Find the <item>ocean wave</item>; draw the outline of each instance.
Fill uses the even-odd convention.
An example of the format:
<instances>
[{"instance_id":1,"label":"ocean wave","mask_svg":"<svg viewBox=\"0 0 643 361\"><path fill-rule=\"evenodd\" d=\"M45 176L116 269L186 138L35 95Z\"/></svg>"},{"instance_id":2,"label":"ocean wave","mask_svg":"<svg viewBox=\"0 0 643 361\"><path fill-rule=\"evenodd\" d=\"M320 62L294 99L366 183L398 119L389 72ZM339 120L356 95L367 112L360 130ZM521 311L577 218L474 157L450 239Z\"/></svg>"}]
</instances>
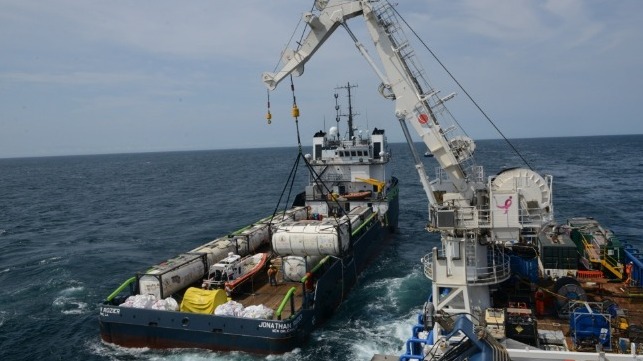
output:
<instances>
[{"instance_id":1,"label":"ocean wave","mask_svg":"<svg viewBox=\"0 0 643 361\"><path fill-rule=\"evenodd\" d=\"M9 313L6 311L0 311L0 328L4 325L6 321L9 317Z\"/></svg>"},{"instance_id":2,"label":"ocean wave","mask_svg":"<svg viewBox=\"0 0 643 361\"><path fill-rule=\"evenodd\" d=\"M266 361L369 360L374 353L400 355L430 289L418 258L439 244L439 235L425 233L426 203L413 164L397 162L392 170L401 181L399 230L367 269L359 276L359 281L332 318L311 334L310 341L293 352L282 355L262 356L194 350L159 350L122 348L103 343L98 335L97 305L116 285L111 277L123 278L167 257L194 247L201 241L245 225L273 210L263 198L246 197L248 180L257 174L256 150L249 151L128 155L19 161L30 174L15 171L5 174L15 190L15 197L7 203L8 223L0 225L0 240L4 240L6 261L0 268L0 277L5 281L0 310L0 333L12 342L13 357L0 357L4 361L28 359L139 360L203 360ZM588 149L583 138L561 138L523 143L535 163L545 165L553 176L557 218L585 215L599 219L622 240L641 245L643 189L638 179L643 149L640 135L625 148L619 138L604 138L602 149L611 151L603 157L581 157ZM290 170L290 148L265 150L265 157L279 167L266 172L277 176L261 178L262 194L283 187L281 176ZM513 158L507 158L502 142L484 141L476 151L489 176L506 164L514 164ZM397 155L407 151L406 144L393 144ZM67 175L88 175L82 183ZM153 160L149 167L141 167L141 160ZM576 153L575 164L564 155ZM178 205L180 216L168 205ZM54 331L69 328L60 336ZM184 240L193 246L188 247L177 239ZM230 201L221 206L220 198ZM185 212L188 205L194 214ZM60 347L61 336L66 344ZM32 347L37 338L38 348Z\"/></svg>"},{"instance_id":3,"label":"ocean wave","mask_svg":"<svg viewBox=\"0 0 643 361\"><path fill-rule=\"evenodd\" d=\"M399 355L403 353L402 346L411 333L411 326L415 324L417 317L416 315L419 310L413 310L413 311L393 320L376 320L374 324L367 324L355 330L357 334L361 335L356 342L351 342L350 352L353 359L369 359L375 354L384 354Z\"/></svg>"},{"instance_id":4,"label":"ocean wave","mask_svg":"<svg viewBox=\"0 0 643 361\"><path fill-rule=\"evenodd\" d=\"M59 292L62 295L71 295L81 293L86 288L83 286L74 286L67 288Z\"/></svg>"},{"instance_id":5,"label":"ocean wave","mask_svg":"<svg viewBox=\"0 0 643 361\"><path fill-rule=\"evenodd\" d=\"M87 313L89 310L88 304L78 299L82 294L83 296L84 286L72 286L62 290L58 292L58 296L54 300L52 304L53 307L59 309L61 313L68 315L73 314L75 315Z\"/></svg>"},{"instance_id":6,"label":"ocean wave","mask_svg":"<svg viewBox=\"0 0 643 361\"><path fill-rule=\"evenodd\" d=\"M38 263L41 265L52 263L63 259L63 257L59 256L55 256L53 257L47 258L39 261Z\"/></svg>"},{"instance_id":7,"label":"ocean wave","mask_svg":"<svg viewBox=\"0 0 643 361\"><path fill-rule=\"evenodd\" d=\"M65 296L60 296L53 300L52 306L60 310L61 313L66 314L83 314L88 312L89 308L87 303Z\"/></svg>"},{"instance_id":8,"label":"ocean wave","mask_svg":"<svg viewBox=\"0 0 643 361\"><path fill-rule=\"evenodd\" d=\"M90 354L101 357L106 357L110 360L122 360L131 357L137 359L141 357L144 353L149 352L150 348L126 348L104 342L98 338L90 341L85 345Z\"/></svg>"}]
</instances>

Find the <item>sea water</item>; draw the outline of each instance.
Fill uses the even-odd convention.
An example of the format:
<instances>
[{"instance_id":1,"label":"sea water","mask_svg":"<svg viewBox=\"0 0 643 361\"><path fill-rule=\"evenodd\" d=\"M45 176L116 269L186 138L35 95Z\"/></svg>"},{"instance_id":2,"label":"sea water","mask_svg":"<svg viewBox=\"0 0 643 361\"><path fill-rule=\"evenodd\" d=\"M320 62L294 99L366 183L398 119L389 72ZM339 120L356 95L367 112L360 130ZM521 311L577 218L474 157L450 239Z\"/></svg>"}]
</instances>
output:
<instances>
[{"instance_id":1,"label":"sea water","mask_svg":"<svg viewBox=\"0 0 643 361\"><path fill-rule=\"evenodd\" d=\"M126 349L101 342L97 319L99 303L126 279L162 261L264 217L292 202L292 197L303 189L307 176L304 169L298 169L294 188L285 186L297 155L297 148L282 148L6 159L0 159L0 361L27 360L369 360L374 353L402 354L404 343L429 292L430 284L423 274L420 258L440 242L438 236L424 231L427 220L427 202L406 144L392 144L393 172L400 180L400 213L399 230L384 247L332 319L314 332L308 343L285 355L257 356L239 352L222 353L200 350L168 350ZM535 171L554 175L555 217L560 223L573 216L593 216L623 240L643 247L643 135L513 140L513 144ZM490 176L507 167L526 166L501 139L477 141L476 159ZM435 159L423 158L430 177L434 177ZM417 143L418 152L423 155L425 147Z\"/></svg>"}]
</instances>

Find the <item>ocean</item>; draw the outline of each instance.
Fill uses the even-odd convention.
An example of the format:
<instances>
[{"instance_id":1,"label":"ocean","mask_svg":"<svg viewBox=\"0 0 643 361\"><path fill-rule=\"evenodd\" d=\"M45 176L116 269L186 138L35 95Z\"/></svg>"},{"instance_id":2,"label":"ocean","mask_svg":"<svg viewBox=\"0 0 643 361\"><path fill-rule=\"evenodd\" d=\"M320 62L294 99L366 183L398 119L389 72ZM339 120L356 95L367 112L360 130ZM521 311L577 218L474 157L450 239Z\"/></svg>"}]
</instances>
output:
<instances>
[{"instance_id":1,"label":"ocean","mask_svg":"<svg viewBox=\"0 0 643 361\"><path fill-rule=\"evenodd\" d=\"M406 144L392 144L394 173L400 180L400 222L398 231L366 272L332 319L314 332L307 344L285 355L257 356L238 352L220 353L201 350L167 350L127 349L101 343L97 320L98 304L126 279L151 266L273 213L297 155L297 148L280 148L4 159L0 159L0 360L369 360L374 353L401 355L417 313L427 298L430 284L422 272L420 258L439 242L438 236L424 231L427 218L427 203ZM512 140L535 171L554 175L555 217L560 223L573 216L592 216L613 231L622 240L643 247L643 135L630 135ZM485 175L493 175L505 167L523 166L502 140L477 141L476 161L485 166ZM298 193L306 183L304 170L300 169L297 177ZM434 175L435 159L424 158L430 178ZM423 155L425 146L416 144L418 151Z\"/></svg>"}]
</instances>

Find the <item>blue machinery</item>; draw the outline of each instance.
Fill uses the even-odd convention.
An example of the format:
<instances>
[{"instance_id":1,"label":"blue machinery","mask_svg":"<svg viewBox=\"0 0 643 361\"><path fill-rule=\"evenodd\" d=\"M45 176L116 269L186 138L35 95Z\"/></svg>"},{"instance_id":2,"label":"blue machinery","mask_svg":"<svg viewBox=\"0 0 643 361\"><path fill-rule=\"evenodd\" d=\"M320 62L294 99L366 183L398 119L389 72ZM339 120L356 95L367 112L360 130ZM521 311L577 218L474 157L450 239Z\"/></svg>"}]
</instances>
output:
<instances>
[{"instance_id":1,"label":"blue machinery","mask_svg":"<svg viewBox=\"0 0 643 361\"><path fill-rule=\"evenodd\" d=\"M626 258L626 263L632 262L633 267L632 270L632 276L631 274L632 281L629 285L636 286L643 286L643 253L638 249L626 242L622 242L623 248Z\"/></svg>"},{"instance_id":2,"label":"blue machinery","mask_svg":"<svg viewBox=\"0 0 643 361\"><path fill-rule=\"evenodd\" d=\"M433 330L428 332L426 338L419 337L420 332L430 329L433 325L433 320L432 307L425 306L425 313L418 315L418 323L412 327L412 337L408 339L405 345L405 353L400 357L400 361L421 360L429 360L438 359L436 355L430 358L434 350L450 343L451 338L459 341L452 343L451 347L439 356L439 360L444 361L456 361L460 360L481 361L510 361L509 356L505 349L492 337L482 329L476 329L473 323L464 315L458 315L453 325L451 331L441 336L437 342L433 342ZM424 346L433 344L433 348L426 357L423 353ZM446 315L444 316L438 316L435 318L449 318L453 316ZM451 319L447 320L447 324Z\"/></svg>"}]
</instances>

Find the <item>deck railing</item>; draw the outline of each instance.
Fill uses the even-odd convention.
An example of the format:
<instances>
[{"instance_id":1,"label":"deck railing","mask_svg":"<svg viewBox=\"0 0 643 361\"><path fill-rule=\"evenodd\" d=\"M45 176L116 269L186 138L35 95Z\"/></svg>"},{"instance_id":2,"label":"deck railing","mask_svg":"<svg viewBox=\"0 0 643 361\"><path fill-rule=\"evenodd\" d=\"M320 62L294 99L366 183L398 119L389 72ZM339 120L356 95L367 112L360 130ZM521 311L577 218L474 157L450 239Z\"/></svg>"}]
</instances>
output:
<instances>
[{"instance_id":1,"label":"deck railing","mask_svg":"<svg viewBox=\"0 0 643 361\"><path fill-rule=\"evenodd\" d=\"M138 279L135 276L128 279L122 284L106 298L105 302L110 302L120 293L127 287Z\"/></svg>"},{"instance_id":2,"label":"deck railing","mask_svg":"<svg viewBox=\"0 0 643 361\"><path fill-rule=\"evenodd\" d=\"M488 285L500 283L508 279L511 274L509 257L502 252L497 252L489 251L487 255L489 265L482 267L466 266L466 279L468 284L483 285ZM424 273L427 278L434 282L434 252L430 252L424 256L421 260L424 267ZM443 250L437 250L437 255L436 260L441 260L445 261L436 264L436 267L442 267L446 268L446 256Z\"/></svg>"},{"instance_id":3,"label":"deck railing","mask_svg":"<svg viewBox=\"0 0 643 361\"><path fill-rule=\"evenodd\" d=\"M465 229L490 228L493 226L492 217L492 210L486 208L482 208L473 207L462 207L453 209L454 219L455 224L451 227L446 228ZM522 227L537 227L552 220L553 216L549 213L541 212L543 211L538 208L521 209L518 214L518 221ZM437 213L434 212L431 218L437 220Z\"/></svg>"},{"instance_id":4,"label":"deck railing","mask_svg":"<svg viewBox=\"0 0 643 361\"><path fill-rule=\"evenodd\" d=\"M294 295L297 289L296 287L291 287L284 297L280 305L275 313L275 317L276 316L278 320L281 320L281 315L285 307L289 302L290 300L291 310L291 315L294 315L295 313L294 299Z\"/></svg>"}]
</instances>

